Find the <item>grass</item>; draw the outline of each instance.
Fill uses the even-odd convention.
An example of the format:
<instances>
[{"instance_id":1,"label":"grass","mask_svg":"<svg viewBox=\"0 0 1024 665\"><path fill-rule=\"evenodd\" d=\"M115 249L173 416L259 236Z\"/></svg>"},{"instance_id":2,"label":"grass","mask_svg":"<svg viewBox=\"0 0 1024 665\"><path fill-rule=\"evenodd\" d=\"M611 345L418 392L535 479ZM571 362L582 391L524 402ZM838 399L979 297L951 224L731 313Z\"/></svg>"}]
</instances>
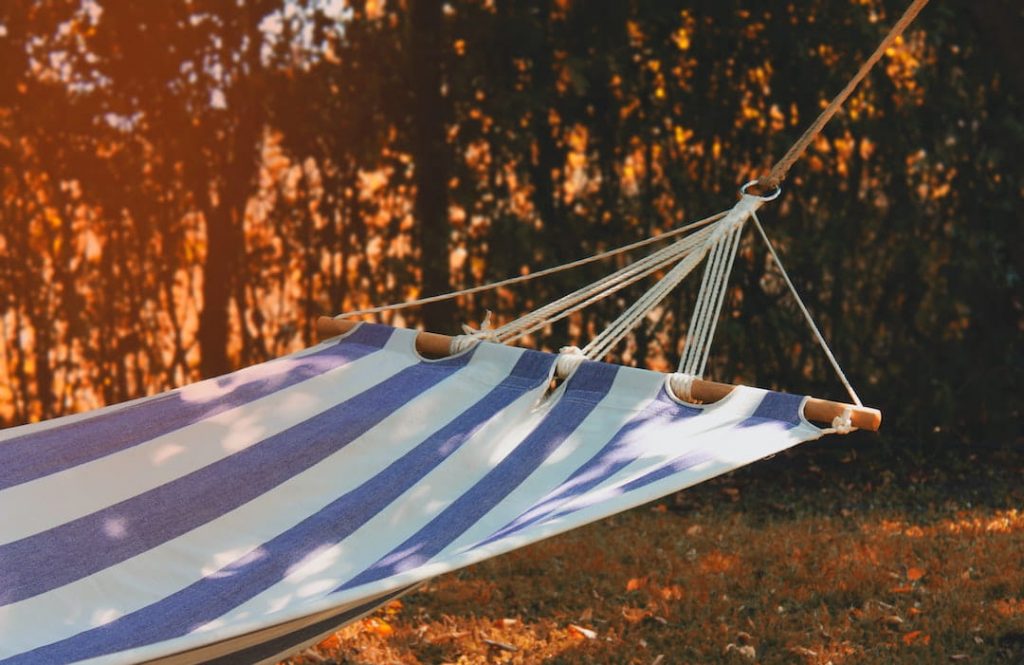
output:
<instances>
[{"instance_id":1,"label":"grass","mask_svg":"<svg viewBox=\"0 0 1024 665\"><path fill-rule=\"evenodd\" d=\"M962 446L941 455L886 449L873 438L857 435L810 444L658 502L438 579L286 662L295 665L307 663L659 663L1008 663L1024 663L1024 509L1024 454Z\"/></svg>"}]
</instances>

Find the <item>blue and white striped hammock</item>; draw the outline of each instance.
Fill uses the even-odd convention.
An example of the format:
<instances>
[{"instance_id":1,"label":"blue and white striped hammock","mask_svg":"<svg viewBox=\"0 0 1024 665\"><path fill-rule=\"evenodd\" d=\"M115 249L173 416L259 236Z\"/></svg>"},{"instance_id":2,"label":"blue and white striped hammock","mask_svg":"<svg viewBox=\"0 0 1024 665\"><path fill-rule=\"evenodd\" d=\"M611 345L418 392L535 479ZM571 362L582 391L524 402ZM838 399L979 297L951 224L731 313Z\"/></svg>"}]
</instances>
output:
<instances>
[{"instance_id":1,"label":"blue and white striped hammock","mask_svg":"<svg viewBox=\"0 0 1024 665\"><path fill-rule=\"evenodd\" d=\"M582 362L558 388L550 390L557 355L484 342L444 359L426 360L414 349L415 331L364 323L350 333L292 355L149 398L0 433L0 663L271 662L430 578L653 500L821 435L802 415L802 397L739 386L723 400L704 406L682 403L667 388L667 374L592 361Z\"/></svg>"}]
</instances>

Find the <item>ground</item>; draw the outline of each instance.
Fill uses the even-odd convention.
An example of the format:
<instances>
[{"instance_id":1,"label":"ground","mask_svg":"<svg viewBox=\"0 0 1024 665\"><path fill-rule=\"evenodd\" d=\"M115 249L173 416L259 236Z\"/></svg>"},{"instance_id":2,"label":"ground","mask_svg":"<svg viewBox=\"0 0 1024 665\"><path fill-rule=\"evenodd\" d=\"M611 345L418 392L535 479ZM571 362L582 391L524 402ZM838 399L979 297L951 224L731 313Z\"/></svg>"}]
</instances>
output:
<instances>
[{"instance_id":1,"label":"ground","mask_svg":"<svg viewBox=\"0 0 1024 665\"><path fill-rule=\"evenodd\" d=\"M307 663L628 663L667 665L671 663L1024 663L1024 455L1017 448L960 444L938 447L886 445L864 433L808 444L674 496L433 581L286 662L292 665Z\"/></svg>"}]
</instances>

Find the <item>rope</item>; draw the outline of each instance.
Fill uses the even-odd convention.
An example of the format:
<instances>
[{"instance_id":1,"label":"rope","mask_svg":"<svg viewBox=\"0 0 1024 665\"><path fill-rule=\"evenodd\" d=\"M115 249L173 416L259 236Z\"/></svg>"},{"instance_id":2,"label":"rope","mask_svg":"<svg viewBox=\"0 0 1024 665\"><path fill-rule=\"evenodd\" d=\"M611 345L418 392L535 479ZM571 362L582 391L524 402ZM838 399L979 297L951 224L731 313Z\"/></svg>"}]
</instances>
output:
<instances>
[{"instance_id":1,"label":"rope","mask_svg":"<svg viewBox=\"0 0 1024 665\"><path fill-rule=\"evenodd\" d=\"M690 251L691 238L686 238L656 252L620 270L521 317L493 330L467 330L468 335L459 336L455 339L467 338L465 342L460 342L459 349L470 342L482 339L502 343L509 343L532 333L598 301L668 266ZM693 236L702 236L704 232L700 231Z\"/></svg>"},{"instance_id":2,"label":"rope","mask_svg":"<svg viewBox=\"0 0 1024 665\"><path fill-rule=\"evenodd\" d=\"M573 299L577 303L555 315L548 315L541 317L531 317L530 326L517 327L513 332L500 338L500 342L507 343L523 337L564 318L654 273L666 268L676 261L680 259L680 255L674 255L646 267L641 271L631 274L628 279L621 280L606 290L596 290L584 300ZM688 252L682 255L686 256Z\"/></svg>"},{"instance_id":3,"label":"rope","mask_svg":"<svg viewBox=\"0 0 1024 665\"><path fill-rule=\"evenodd\" d=\"M766 245L773 259L804 317L813 335L824 352L832 366L854 403L858 406L862 406L862 402L843 371L796 289L760 222L755 211L752 216L755 227Z\"/></svg>"},{"instance_id":4,"label":"rope","mask_svg":"<svg viewBox=\"0 0 1024 665\"><path fill-rule=\"evenodd\" d=\"M583 349L565 347L559 355L565 371L570 371L585 358L600 358L619 342L709 254L690 328L691 334L677 373L670 379L682 388L689 388L694 376L700 376L704 371L744 223L747 218L752 218L812 332L855 404L862 404L795 288L755 213L761 204L778 196L783 179L881 57L927 4L929 0L914 0L854 76L757 185L773 192L770 196L752 196L745 193L752 182L741 188L742 198L732 209L665 233L589 257L536 272L492 283L410 301L349 312L336 318L376 313L432 303L524 282L614 256L714 223L616 272L496 329L466 330L469 334L456 338L452 348L463 348L481 339L508 342L533 332L672 264L677 264ZM849 412L833 421L833 431L845 432L851 429Z\"/></svg>"},{"instance_id":5,"label":"rope","mask_svg":"<svg viewBox=\"0 0 1024 665\"><path fill-rule=\"evenodd\" d=\"M520 338L548 324L558 320L631 284L673 263L688 254L705 241L711 229L705 228L601 279L502 326L493 332L495 339L505 342Z\"/></svg>"},{"instance_id":6,"label":"rope","mask_svg":"<svg viewBox=\"0 0 1024 665\"><path fill-rule=\"evenodd\" d=\"M695 309L690 326L691 335L677 371L699 377L703 375L717 323L723 303L740 238L742 234L742 225L738 225L733 231L715 247L705 267L705 278L698 293L698 305Z\"/></svg>"},{"instance_id":7,"label":"rope","mask_svg":"<svg viewBox=\"0 0 1024 665\"><path fill-rule=\"evenodd\" d=\"M772 168L766 177L759 179L759 184L768 190L773 189L780 185L795 162L803 155L807 148L817 137L854 90L886 51L927 4L929 0L914 0L869 58L863 63L855 75L835 98L831 101L817 118Z\"/></svg>"},{"instance_id":8,"label":"rope","mask_svg":"<svg viewBox=\"0 0 1024 665\"><path fill-rule=\"evenodd\" d=\"M712 226L690 236L700 243L693 252L688 254L658 282L627 309L582 350L588 358L601 358L641 322L681 281L687 277L708 254L720 252L719 246L731 242L733 233L742 226L751 213L771 198L744 194L739 202L721 219Z\"/></svg>"},{"instance_id":9,"label":"rope","mask_svg":"<svg viewBox=\"0 0 1024 665\"><path fill-rule=\"evenodd\" d=\"M495 289L528 281L545 276L568 270L607 258L613 257L647 245L683 234L716 221L725 216L727 212L721 212L672 230L629 244L588 257L542 270L537 272L510 278L500 281L427 297L342 313L333 318L340 319L403 309L453 299L458 297Z\"/></svg>"}]
</instances>

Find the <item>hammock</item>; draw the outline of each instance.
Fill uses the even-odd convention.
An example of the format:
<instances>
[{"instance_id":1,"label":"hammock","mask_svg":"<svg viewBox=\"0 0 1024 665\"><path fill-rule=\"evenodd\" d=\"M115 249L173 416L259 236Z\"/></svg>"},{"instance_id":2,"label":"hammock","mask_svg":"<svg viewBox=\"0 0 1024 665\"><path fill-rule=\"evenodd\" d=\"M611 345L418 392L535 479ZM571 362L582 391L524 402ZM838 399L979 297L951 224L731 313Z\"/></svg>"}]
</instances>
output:
<instances>
[{"instance_id":1,"label":"hammock","mask_svg":"<svg viewBox=\"0 0 1024 665\"><path fill-rule=\"evenodd\" d=\"M445 359L429 360L415 352L416 332L363 323L348 334L296 354L140 401L10 431L0 446L0 653L0 663L68 662L115 654L108 662L138 662L176 654L180 662L208 660L227 650L241 663L276 657L430 577L491 557L682 489L822 434L800 414L804 397L740 387L718 403L702 406L682 403L671 393L665 373L585 361L553 392L548 392L558 355L483 342ZM266 647L268 626L278 629Z\"/></svg>"},{"instance_id":2,"label":"hammock","mask_svg":"<svg viewBox=\"0 0 1024 665\"><path fill-rule=\"evenodd\" d=\"M733 209L660 236L555 269L451 294L366 311L378 312L494 288L661 242L669 243L610 275L493 330L485 325L454 338L343 319L322 319L320 330L335 337L295 354L152 397L0 432L0 665L77 662L272 663L431 578L664 496L827 433L879 427L880 412L862 406L768 243L768 247L816 337L854 401L848 404L702 380L739 237L748 220L768 242L756 210L775 197L749 194L746 185ZM678 372L666 374L600 362L702 262L705 266ZM661 278L583 349L568 347L555 354L506 345L650 275ZM927 0L915 1L854 79L764 181L774 188L797 155ZM808 418L832 425L819 429Z\"/></svg>"}]
</instances>

